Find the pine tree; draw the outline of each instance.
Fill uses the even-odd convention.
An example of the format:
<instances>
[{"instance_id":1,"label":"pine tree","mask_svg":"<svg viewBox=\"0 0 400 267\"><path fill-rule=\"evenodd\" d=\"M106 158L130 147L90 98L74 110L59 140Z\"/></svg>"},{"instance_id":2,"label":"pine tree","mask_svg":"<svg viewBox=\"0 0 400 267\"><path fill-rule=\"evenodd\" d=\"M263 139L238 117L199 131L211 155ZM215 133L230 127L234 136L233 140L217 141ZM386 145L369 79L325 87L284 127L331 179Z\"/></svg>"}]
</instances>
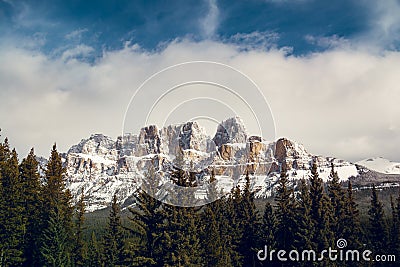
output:
<instances>
[{"instance_id":1,"label":"pine tree","mask_svg":"<svg viewBox=\"0 0 400 267\"><path fill-rule=\"evenodd\" d=\"M393 222L394 225L395 223L393 234L392 232L393 244L392 250L395 255L400 255L400 210L400 190L397 198L396 199L395 209L393 217L394 217Z\"/></svg>"},{"instance_id":2,"label":"pine tree","mask_svg":"<svg viewBox=\"0 0 400 267\"><path fill-rule=\"evenodd\" d=\"M22 191L22 183L19 176L18 157L15 149L11 152L10 152L7 138L4 144L1 144L0 159L1 187L2 190L1 195L2 201L1 222L2 226L0 236L1 240L0 249L0 262L2 266L21 266L24 260L23 256L24 254L24 235L26 226L26 222Z\"/></svg>"},{"instance_id":3,"label":"pine tree","mask_svg":"<svg viewBox=\"0 0 400 267\"><path fill-rule=\"evenodd\" d=\"M86 257L86 244L83 237L83 232L85 228L84 224L85 222L85 207L83 189L82 192L78 202L77 202L75 214L75 222L74 233L75 231L74 240L74 247L73 252L74 262L75 266L84 266Z\"/></svg>"},{"instance_id":4,"label":"pine tree","mask_svg":"<svg viewBox=\"0 0 400 267\"><path fill-rule=\"evenodd\" d=\"M185 165L184 161L183 152L178 153L175 159L174 165L169 172L171 181L176 186L172 188L173 191L169 190L168 195L172 201L170 203L176 206L187 207L194 207L199 202L195 197L195 188L197 185L197 181L196 177L197 173L193 171L187 171L183 169L184 164Z\"/></svg>"},{"instance_id":5,"label":"pine tree","mask_svg":"<svg viewBox=\"0 0 400 267\"><path fill-rule=\"evenodd\" d=\"M131 215L129 219L132 225L130 231L136 239L134 243L131 243L129 247L130 253L129 261L131 265L138 266L154 266L161 260L160 249L160 237L162 233L162 228L161 228L164 218L161 209L162 202L154 198L158 193L160 180L156 174L153 165L151 165L141 188L135 197L135 202L136 206L133 208L129 208Z\"/></svg>"},{"instance_id":6,"label":"pine tree","mask_svg":"<svg viewBox=\"0 0 400 267\"><path fill-rule=\"evenodd\" d=\"M237 217L240 222L242 222L242 237L239 248L241 253L243 257L243 266L253 266L257 260L256 257L256 253L260 245L259 235L260 233L260 221L259 214L254 202L254 194L252 191L251 193L249 172L247 170L245 178L246 182L242 192L241 200L238 206L237 213Z\"/></svg>"},{"instance_id":7,"label":"pine tree","mask_svg":"<svg viewBox=\"0 0 400 267\"><path fill-rule=\"evenodd\" d=\"M3 196L3 188L2 183L3 181L2 176L3 176L5 160L6 156L6 152L4 144L0 142L0 266L6 265L4 263L5 246L3 245L3 241L6 237L5 232L5 222L6 218L5 211L5 202Z\"/></svg>"},{"instance_id":8,"label":"pine tree","mask_svg":"<svg viewBox=\"0 0 400 267\"><path fill-rule=\"evenodd\" d=\"M72 223L73 213L73 208L71 204L72 197L69 191L65 187L65 169L63 168L61 158L58 152L55 143L46 167L45 176L45 183L42 194L44 199L43 228L43 234L41 240L41 249L45 265L53 265L54 262L66 264L67 261L70 265L70 257L73 246L73 227ZM60 256L59 254L63 254L66 258ZM54 240L50 239L54 236Z\"/></svg>"},{"instance_id":9,"label":"pine tree","mask_svg":"<svg viewBox=\"0 0 400 267\"><path fill-rule=\"evenodd\" d=\"M96 267L103 266L101 260L101 254L98 242L96 238L96 236L94 232L92 232L90 242L89 240L87 256L85 266L90 267Z\"/></svg>"},{"instance_id":10,"label":"pine tree","mask_svg":"<svg viewBox=\"0 0 400 267\"><path fill-rule=\"evenodd\" d=\"M268 250L269 251L278 249L277 248L277 243L275 237L276 227L277 223L276 218L271 204L268 200L265 205L265 208L262 220L261 229L261 235L263 242L263 244L259 247L267 246ZM272 261L268 260L263 262L261 266L280 266L280 264L273 259Z\"/></svg>"},{"instance_id":11,"label":"pine tree","mask_svg":"<svg viewBox=\"0 0 400 267\"><path fill-rule=\"evenodd\" d=\"M398 237L398 232L399 222L396 210L396 207L392 195L390 195L391 216L390 220L389 239L389 247L388 252L392 253L396 253L399 242Z\"/></svg>"},{"instance_id":12,"label":"pine tree","mask_svg":"<svg viewBox=\"0 0 400 267\"><path fill-rule=\"evenodd\" d=\"M26 223L26 231L24 239L25 240L24 245L25 266L38 266L40 257L40 243L39 243L43 221L42 223L42 212L43 198L41 193L42 189L40 181L39 164L35 156L33 147L27 157L23 159L19 167L21 180L23 184L23 191L25 211Z\"/></svg>"},{"instance_id":13,"label":"pine tree","mask_svg":"<svg viewBox=\"0 0 400 267\"><path fill-rule=\"evenodd\" d=\"M384 212L382 203L379 201L376 190L375 185L373 185L371 193L371 202L370 207L368 212L370 225L369 228L369 238L371 247L374 253L381 253L385 252L388 244L387 225L386 227Z\"/></svg>"},{"instance_id":14,"label":"pine tree","mask_svg":"<svg viewBox=\"0 0 400 267\"><path fill-rule=\"evenodd\" d=\"M52 149L51 154L46 167L45 176L46 183L45 187L46 195L45 201L48 203L46 203L50 208L56 202L62 202L64 210L60 210L63 212L73 214L73 208L69 205L69 201L70 203L69 194L66 189L64 180L66 171L62 164L61 156L59 154L57 150L56 144L54 144Z\"/></svg>"},{"instance_id":15,"label":"pine tree","mask_svg":"<svg viewBox=\"0 0 400 267\"><path fill-rule=\"evenodd\" d=\"M314 162L312 166L311 172L310 183L310 194L311 204L310 215L314 229L312 236L312 241L318 251L321 251L329 247L329 243L334 242L331 231L330 232L329 217L330 203L325 193L322 179L319 176L316 163Z\"/></svg>"},{"instance_id":16,"label":"pine tree","mask_svg":"<svg viewBox=\"0 0 400 267\"><path fill-rule=\"evenodd\" d=\"M3 177L7 175L7 162L10 157L10 152L7 137L4 142L5 143L0 142L0 266L6 266L6 261L7 249L5 241L7 237L6 226L7 217L6 206L6 200L4 196L3 189Z\"/></svg>"},{"instance_id":17,"label":"pine tree","mask_svg":"<svg viewBox=\"0 0 400 267\"><path fill-rule=\"evenodd\" d=\"M237 187L232 188L230 195L222 202L222 215L221 219L219 219L221 223L220 227L221 235L226 244L224 249L229 249L228 253L233 266L243 266L243 256L240 251L240 246L243 234L243 223L240 219L237 211L240 204L242 196L241 191L239 186L235 186Z\"/></svg>"},{"instance_id":18,"label":"pine tree","mask_svg":"<svg viewBox=\"0 0 400 267\"><path fill-rule=\"evenodd\" d=\"M178 192L169 192L171 199L174 199L174 203L181 203L188 207L173 206L166 204L163 205L164 215L166 219L164 224L162 241L164 249L163 260L162 259L164 266L201 266L201 249L199 237L199 225L200 219L197 210L194 206L196 200L194 195L194 191L188 190L178 190ZM182 188L185 187L189 189L196 186L195 173L188 172L178 167L174 167L170 174L171 174L171 179L175 185ZM178 155L177 158L178 161L176 166L183 166L182 162L183 158Z\"/></svg>"},{"instance_id":19,"label":"pine tree","mask_svg":"<svg viewBox=\"0 0 400 267\"><path fill-rule=\"evenodd\" d=\"M120 208L117 202L117 197L114 193L113 200L111 206L111 210L109 215L107 228L106 230L106 234L104 238L104 260L105 266L113 267L114 266L118 266L122 265L125 259L124 248L124 238L123 231L120 214Z\"/></svg>"},{"instance_id":20,"label":"pine tree","mask_svg":"<svg viewBox=\"0 0 400 267\"><path fill-rule=\"evenodd\" d=\"M229 233L226 228L228 219L223 216L224 198L219 198L215 182L216 182L214 171L212 171L209 183L209 187L207 193L207 198L214 201L206 205L201 215L201 237L202 253L204 261L204 265L209 266L223 267L226 266L232 266L232 262L230 257L232 253L230 245L230 241L231 241Z\"/></svg>"},{"instance_id":21,"label":"pine tree","mask_svg":"<svg viewBox=\"0 0 400 267\"><path fill-rule=\"evenodd\" d=\"M168 217L166 224L164 227L163 239L164 255L163 260L164 266L201 266L201 250L199 236L198 237L199 231L197 224L200 221L195 209L190 207L180 207L165 205L164 208Z\"/></svg>"},{"instance_id":22,"label":"pine tree","mask_svg":"<svg viewBox=\"0 0 400 267\"><path fill-rule=\"evenodd\" d=\"M290 187L288 177L285 169L282 169L276 190L276 194L275 198L276 204L276 234L277 248L289 251L294 248L295 234L296 226L295 215L296 205L294 199L294 193L293 188Z\"/></svg>"},{"instance_id":23,"label":"pine tree","mask_svg":"<svg viewBox=\"0 0 400 267\"><path fill-rule=\"evenodd\" d=\"M4 167L3 168L5 161L5 149L4 145L0 141L0 266L3 266L4 260L5 248L3 245L3 241L5 238L5 221L6 217L4 212L5 204L5 200L3 197L3 180L2 175Z\"/></svg>"},{"instance_id":24,"label":"pine tree","mask_svg":"<svg viewBox=\"0 0 400 267\"><path fill-rule=\"evenodd\" d=\"M64 224L64 215L62 209L56 208L58 207L53 207L50 211L49 215L47 228L43 232L42 241L42 245L40 249L43 257L45 266L64 267L71 266L70 252L69 243L69 239L67 231Z\"/></svg>"},{"instance_id":25,"label":"pine tree","mask_svg":"<svg viewBox=\"0 0 400 267\"><path fill-rule=\"evenodd\" d=\"M66 189L64 180L66 171L62 164L61 158L58 152L55 143L52 149L51 154L46 167L45 174L45 185L43 189L44 203L44 209L50 212L51 210L58 209L71 242L73 235L72 232L72 228L73 208L71 204L72 196L68 189ZM46 220L46 213L44 216Z\"/></svg>"},{"instance_id":26,"label":"pine tree","mask_svg":"<svg viewBox=\"0 0 400 267\"><path fill-rule=\"evenodd\" d=\"M345 217L345 223L343 233L343 237L348 243L350 248L357 249L362 247L361 240L361 226L359 216L358 204L355 201L353 194L352 184L350 180L348 182L346 201L345 206L346 210Z\"/></svg>"},{"instance_id":27,"label":"pine tree","mask_svg":"<svg viewBox=\"0 0 400 267\"><path fill-rule=\"evenodd\" d=\"M345 200L345 192L340 184L339 179L337 172L335 172L333 162L331 165L331 170L329 183L328 190L329 194L330 204L332 208L332 213L330 225L334 238L334 240L338 240L339 238L343 238L344 232L344 228L346 223Z\"/></svg>"},{"instance_id":28,"label":"pine tree","mask_svg":"<svg viewBox=\"0 0 400 267\"><path fill-rule=\"evenodd\" d=\"M223 253L223 242L222 242L219 230L219 223L217 220L217 216L218 208L216 202L208 204L201 215L202 215L202 229L201 229L203 256L208 255L204 259L206 266L226 266L227 262L222 262L220 261L228 258L228 256L222 257Z\"/></svg>"},{"instance_id":29,"label":"pine tree","mask_svg":"<svg viewBox=\"0 0 400 267\"><path fill-rule=\"evenodd\" d=\"M269 248L274 249L276 248L275 232L276 224L276 219L272 206L270 202L266 202L262 222L262 236L265 243Z\"/></svg>"},{"instance_id":30,"label":"pine tree","mask_svg":"<svg viewBox=\"0 0 400 267\"><path fill-rule=\"evenodd\" d=\"M294 246L296 247L298 251L313 249L312 237L314 226L310 215L311 211L311 202L309 188L305 179L302 179L300 182L299 195L298 193L297 200L296 221L296 226Z\"/></svg>"}]
</instances>

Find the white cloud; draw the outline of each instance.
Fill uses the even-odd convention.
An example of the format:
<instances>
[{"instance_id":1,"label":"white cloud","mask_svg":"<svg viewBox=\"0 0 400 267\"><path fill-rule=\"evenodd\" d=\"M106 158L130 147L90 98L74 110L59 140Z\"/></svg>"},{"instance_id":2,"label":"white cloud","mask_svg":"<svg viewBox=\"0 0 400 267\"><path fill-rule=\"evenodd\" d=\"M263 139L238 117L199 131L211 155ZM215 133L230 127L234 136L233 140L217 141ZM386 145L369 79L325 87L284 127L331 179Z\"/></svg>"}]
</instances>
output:
<instances>
[{"instance_id":1,"label":"white cloud","mask_svg":"<svg viewBox=\"0 0 400 267\"><path fill-rule=\"evenodd\" d=\"M327 49L338 48L343 47L341 48L347 47L351 45L349 41L343 37L339 37L338 35L334 35L326 37L326 36L323 37L310 35L306 35L305 38L308 43L319 46L322 48Z\"/></svg>"},{"instance_id":2,"label":"white cloud","mask_svg":"<svg viewBox=\"0 0 400 267\"><path fill-rule=\"evenodd\" d=\"M393 49L396 44L398 45L400 41L400 2L396 0L377 1L371 0L365 0L366 4L365 6L369 9L371 21L367 31L361 35L359 39L360 44L366 44L378 50L382 48L387 49Z\"/></svg>"},{"instance_id":3,"label":"white cloud","mask_svg":"<svg viewBox=\"0 0 400 267\"><path fill-rule=\"evenodd\" d=\"M64 61L65 61L76 58L77 57L86 57L90 55L90 53L94 52L94 50L92 47L85 45L81 44L66 50L62 53L61 59Z\"/></svg>"},{"instance_id":4,"label":"white cloud","mask_svg":"<svg viewBox=\"0 0 400 267\"><path fill-rule=\"evenodd\" d=\"M206 15L201 22L201 27L203 34L205 38L210 38L214 37L215 34L218 27L219 21L219 8L218 8L216 0L207 0L208 6L208 11Z\"/></svg>"},{"instance_id":5,"label":"white cloud","mask_svg":"<svg viewBox=\"0 0 400 267\"><path fill-rule=\"evenodd\" d=\"M35 29L47 30L51 29L58 24L57 22L50 20L43 16L37 16L37 11L35 6L33 7L25 1L13 1L11 5L13 8L13 16L12 21L14 25L14 28Z\"/></svg>"},{"instance_id":6,"label":"white cloud","mask_svg":"<svg viewBox=\"0 0 400 267\"><path fill-rule=\"evenodd\" d=\"M279 34L274 32L265 32L255 31L250 33L238 33L234 35L229 38L228 42L233 43L238 46L246 50L255 50L259 49L264 50L269 50L272 48L276 48L277 41L279 40Z\"/></svg>"},{"instance_id":7,"label":"white cloud","mask_svg":"<svg viewBox=\"0 0 400 267\"><path fill-rule=\"evenodd\" d=\"M380 1L376 2L377 7L377 11L379 18L377 22L376 26L381 32L382 38L387 39L393 39L398 40L400 33L400 16L399 18L400 10L400 3L395 0L391 0L383 2Z\"/></svg>"},{"instance_id":8,"label":"white cloud","mask_svg":"<svg viewBox=\"0 0 400 267\"><path fill-rule=\"evenodd\" d=\"M65 35L65 38L68 40L80 40L82 36L85 32L88 32L88 29L86 28L82 28L84 29L78 29L71 32Z\"/></svg>"},{"instance_id":9,"label":"white cloud","mask_svg":"<svg viewBox=\"0 0 400 267\"><path fill-rule=\"evenodd\" d=\"M212 41L193 42L186 39L170 43L162 50L155 52L142 51L138 46L127 46L121 50L106 53L92 65L78 60L68 60L81 53L91 52L91 48L79 47L60 58L50 58L38 52L9 46L0 48L0 120L3 136L7 136L23 156L31 146L36 146L38 154L47 155L52 143L57 141L63 151L92 133L100 132L115 137L120 134L123 115L132 93L150 75L170 65L190 60L210 60L226 63L239 69L255 80L262 90L269 102L275 117L278 137L283 136L302 142L311 152L354 160L372 156L383 156L393 160L399 160L400 138L399 103L400 96L398 71L400 64L400 52L388 52L378 55L354 49L339 47L329 51L303 56L288 55L284 50L243 50L236 45Z\"/></svg>"}]
</instances>

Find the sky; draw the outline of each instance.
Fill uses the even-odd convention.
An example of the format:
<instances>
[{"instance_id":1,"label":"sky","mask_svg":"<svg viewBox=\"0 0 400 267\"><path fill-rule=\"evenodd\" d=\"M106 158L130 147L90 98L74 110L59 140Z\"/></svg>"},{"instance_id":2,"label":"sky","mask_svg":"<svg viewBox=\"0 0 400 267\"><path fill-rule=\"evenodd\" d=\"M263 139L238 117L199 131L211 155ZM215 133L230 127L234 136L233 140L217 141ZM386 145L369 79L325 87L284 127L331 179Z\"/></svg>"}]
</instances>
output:
<instances>
[{"instance_id":1,"label":"sky","mask_svg":"<svg viewBox=\"0 0 400 267\"><path fill-rule=\"evenodd\" d=\"M259 88L266 101L270 114L257 114L260 120L273 116L275 123L266 122L262 133L269 138L287 137L301 143L312 153L356 161L369 157L379 156L400 162L400 0L346 0L329 1L316 0L182 1L76 1L26 1L0 0L0 125L2 137L7 136L20 155L25 156L31 147L35 147L36 153L47 157L54 141L62 152L95 132L115 137L121 134L129 101L141 84L154 74L170 66L190 61L213 61L233 67L250 78ZM148 85L140 99L136 100L138 107L151 107L162 92ZM257 110L260 91L244 86L239 93ZM216 103L228 102L230 95L219 93L208 104L218 121L223 114ZM181 104L165 105L155 114L164 118L179 106L185 115L183 99ZM185 97L193 98L201 88L188 86ZM182 75L179 71L169 74L169 82L179 79ZM139 130L137 125L128 129L134 132ZM135 114L129 114L129 120L135 120ZM142 122L143 116L137 115L137 122ZM201 107L199 100L191 106ZM239 104L235 113L243 111ZM198 108L199 112L207 109Z\"/></svg>"}]
</instances>

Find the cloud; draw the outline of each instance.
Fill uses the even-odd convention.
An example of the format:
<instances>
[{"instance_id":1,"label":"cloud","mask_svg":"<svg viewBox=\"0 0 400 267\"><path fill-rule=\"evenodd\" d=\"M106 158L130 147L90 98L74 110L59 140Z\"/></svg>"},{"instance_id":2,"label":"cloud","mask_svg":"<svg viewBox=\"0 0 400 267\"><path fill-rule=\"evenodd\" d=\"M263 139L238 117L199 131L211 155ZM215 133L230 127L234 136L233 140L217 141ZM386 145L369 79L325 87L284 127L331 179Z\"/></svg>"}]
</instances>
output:
<instances>
[{"instance_id":1,"label":"cloud","mask_svg":"<svg viewBox=\"0 0 400 267\"><path fill-rule=\"evenodd\" d=\"M359 36L359 43L366 43L370 46L375 46L377 50L386 49L396 50L400 45L400 2L397 0L377 1L369 0L365 0L366 4L367 10L369 10L370 24L367 31Z\"/></svg>"},{"instance_id":2,"label":"cloud","mask_svg":"<svg viewBox=\"0 0 400 267\"><path fill-rule=\"evenodd\" d=\"M82 28L84 29L78 29L71 32L65 35L65 38L68 40L79 40L81 39L83 34L89 31L88 30L87 28Z\"/></svg>"},{"instance_id":3,"label":"cloud","mask_svg":"<svg viewBox=\"0 0 400 267\"><path fill-rule=\"evenodd\" d=\"M399 41L400 35L400 16L399 18L400 10L400 5L399 1L393 0L388 0L390 1L385 1L385 5L381 2L376 2L377 8L377 13L379 17L375 26L377 30L381 32L381 37L383 40L394 41Z\"/></svg>"},{"instance_id":4,"label":"cloud","mask_svg":"<svg viewBox=\"0 0 400 267\"><path fill-rule=\"evenodd\" d=\"M78 57L85 58L89 56L95 50L91 47L86 45L81 44L69 49L65 50L62 54L61 59L64 61L71 60L69 59L74 59Z\"/></svg>"},{"instance_id":5,"label":"cloud","mask_svg":"<svg viewBox=\"0 0 400 267\"><path fill-rule=\"evenodd\" d=\"M351 45L350 41L348 40L343 37L339 37L338 35L334 35L326 37L315 36L311 35L305 35L305 40L311 44L316 45L324 49L330 49L342 47L346 47Z\"/></svg>"},{"instance_id":6,"label":"cloud","mask_svg":"<svg viewBox=\"0 0 400 267\"><path fill-rule=\"evenodd\" d=\"M255 31L250 33L238 33L230 37L226 42L232 43L241 48L245 50L255 50L259 49L264 50L269 50L277 47L277 42L279 39L279 34L275 32L265 32Z\"/></svg>"},{"instance_id":7,"label":"cloud","mask_svg":"<svg viewBox=\"0 0 400 267\"><path fill-rule=\"evenodd\" d=\"M207 0L208 6L208 11L206 15L201 21L200 23L203 35L204 38L208 39L214 37L215 34L218 27L219 21L219 8L218 8L216 0Z\"/></svg>"},{"instance_id":8,"label":"cloud","mask_svg":"<svg viewBox=\"0 0 400 267\"><path fill-rule=\"evenodd\" d=\"M243 49L236 44L209 40L199 42L183 39L172 42L160 50L149 52L136 45L127 45L121 50L104 52L102 56L90 64L80 59L79 55L85 55L91 51L90 47L78 46L59 57L50 57L40 52L13 46L0 46L0 79L2 84L0 92L0 119L3 137L7 135L23 156L34 145L39 155L47 155L52 143L57 141L62 151L93 133L99 132L115 137L121 133L123 116L129 100L136 88L149 76L170 65L191 60L210 60L229 64L244 72L258 84L269 102L276 120L278 138L284 136L302 142L312 153L334 156L350 160L356 160L372 156L383 156L393 160L400 160L398 152L400 148L400 123L398 119L400 108L398 101L400 97L398 70L400 63L400 52L388 52L375 54L349 47L335 47L328 51L302 56L289 55L284 49Z\"/></svg>"},{"instance_id":9,"label":"cloud","mask_svg":"<svg viewBox=\"0 0 400 267\"><path fill-rule=\"evenodd\" d=\"M26 30L29 29L34 30L38 29L47 30L53 29L58 23L52 20L45 16L38 16L37 14L40 9L40 5L32 5L25 1L13 1L12 4L13 10L12 14L13 14L12 20L14 29L22 29Z\"/></svg>"}]
</instances>

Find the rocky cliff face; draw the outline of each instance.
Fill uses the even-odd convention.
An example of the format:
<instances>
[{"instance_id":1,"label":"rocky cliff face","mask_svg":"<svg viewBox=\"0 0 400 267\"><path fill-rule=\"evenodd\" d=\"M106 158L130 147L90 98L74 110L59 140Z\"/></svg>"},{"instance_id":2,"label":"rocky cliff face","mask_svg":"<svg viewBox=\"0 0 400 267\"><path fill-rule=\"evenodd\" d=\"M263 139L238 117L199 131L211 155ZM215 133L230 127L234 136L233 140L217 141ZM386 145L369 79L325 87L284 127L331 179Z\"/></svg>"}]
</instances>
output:
<instances>
[{"instance_id":1,"label":"rocky cliff face","mask_svg":"<svg viewBox=\"0 0 400 267\"><path fill-rule=\"evenodd\" d=\"M214 142L217 147L219 147L224 144L231 143L246 143L247 139L247 132L242 120L238 117L233 117L221 122L217 127L217 131L213 139Z\"/></svg>"},{"instance_id":2,"label":"rocky cliff face","mask_svg":"<svg viewBox=\"0 0 400 267\"><path fill-rule=\"evenodd\" d=\"M176 155L182 155L184 164L201 173L203 178L210 174L211 169L215 171L220 189L228 191L236 184L243 184L243 175L247 169L251 176L253 189L258 197L264 197L270 195L277 180L282 167L286 168L291 179L299 179L308 176L311 163L317 160L321 177L326 180L329 174L330 163L334 163L341 179L359 175L356 166L350 163L332 158L327 158L313 155L307 152L302 145L290 140L282 138L274 142L268 142L257 136L249 136L240 118L234 117L221 122L212 140L197 122L192 122L176 125L172 125L159 129L153 125L147 126L141 129L138 135L127 134L114 140L101 134L95 134L75 145L63 156L67 170L67 186L75 197L83 190L88 200L88 210L94 210L106 207L110 202L113 194L117 193L122 203L132 195L140 184L142 178L151 166L160 173L166 172L174 163Z\"/></svg>"}]
</instances>

